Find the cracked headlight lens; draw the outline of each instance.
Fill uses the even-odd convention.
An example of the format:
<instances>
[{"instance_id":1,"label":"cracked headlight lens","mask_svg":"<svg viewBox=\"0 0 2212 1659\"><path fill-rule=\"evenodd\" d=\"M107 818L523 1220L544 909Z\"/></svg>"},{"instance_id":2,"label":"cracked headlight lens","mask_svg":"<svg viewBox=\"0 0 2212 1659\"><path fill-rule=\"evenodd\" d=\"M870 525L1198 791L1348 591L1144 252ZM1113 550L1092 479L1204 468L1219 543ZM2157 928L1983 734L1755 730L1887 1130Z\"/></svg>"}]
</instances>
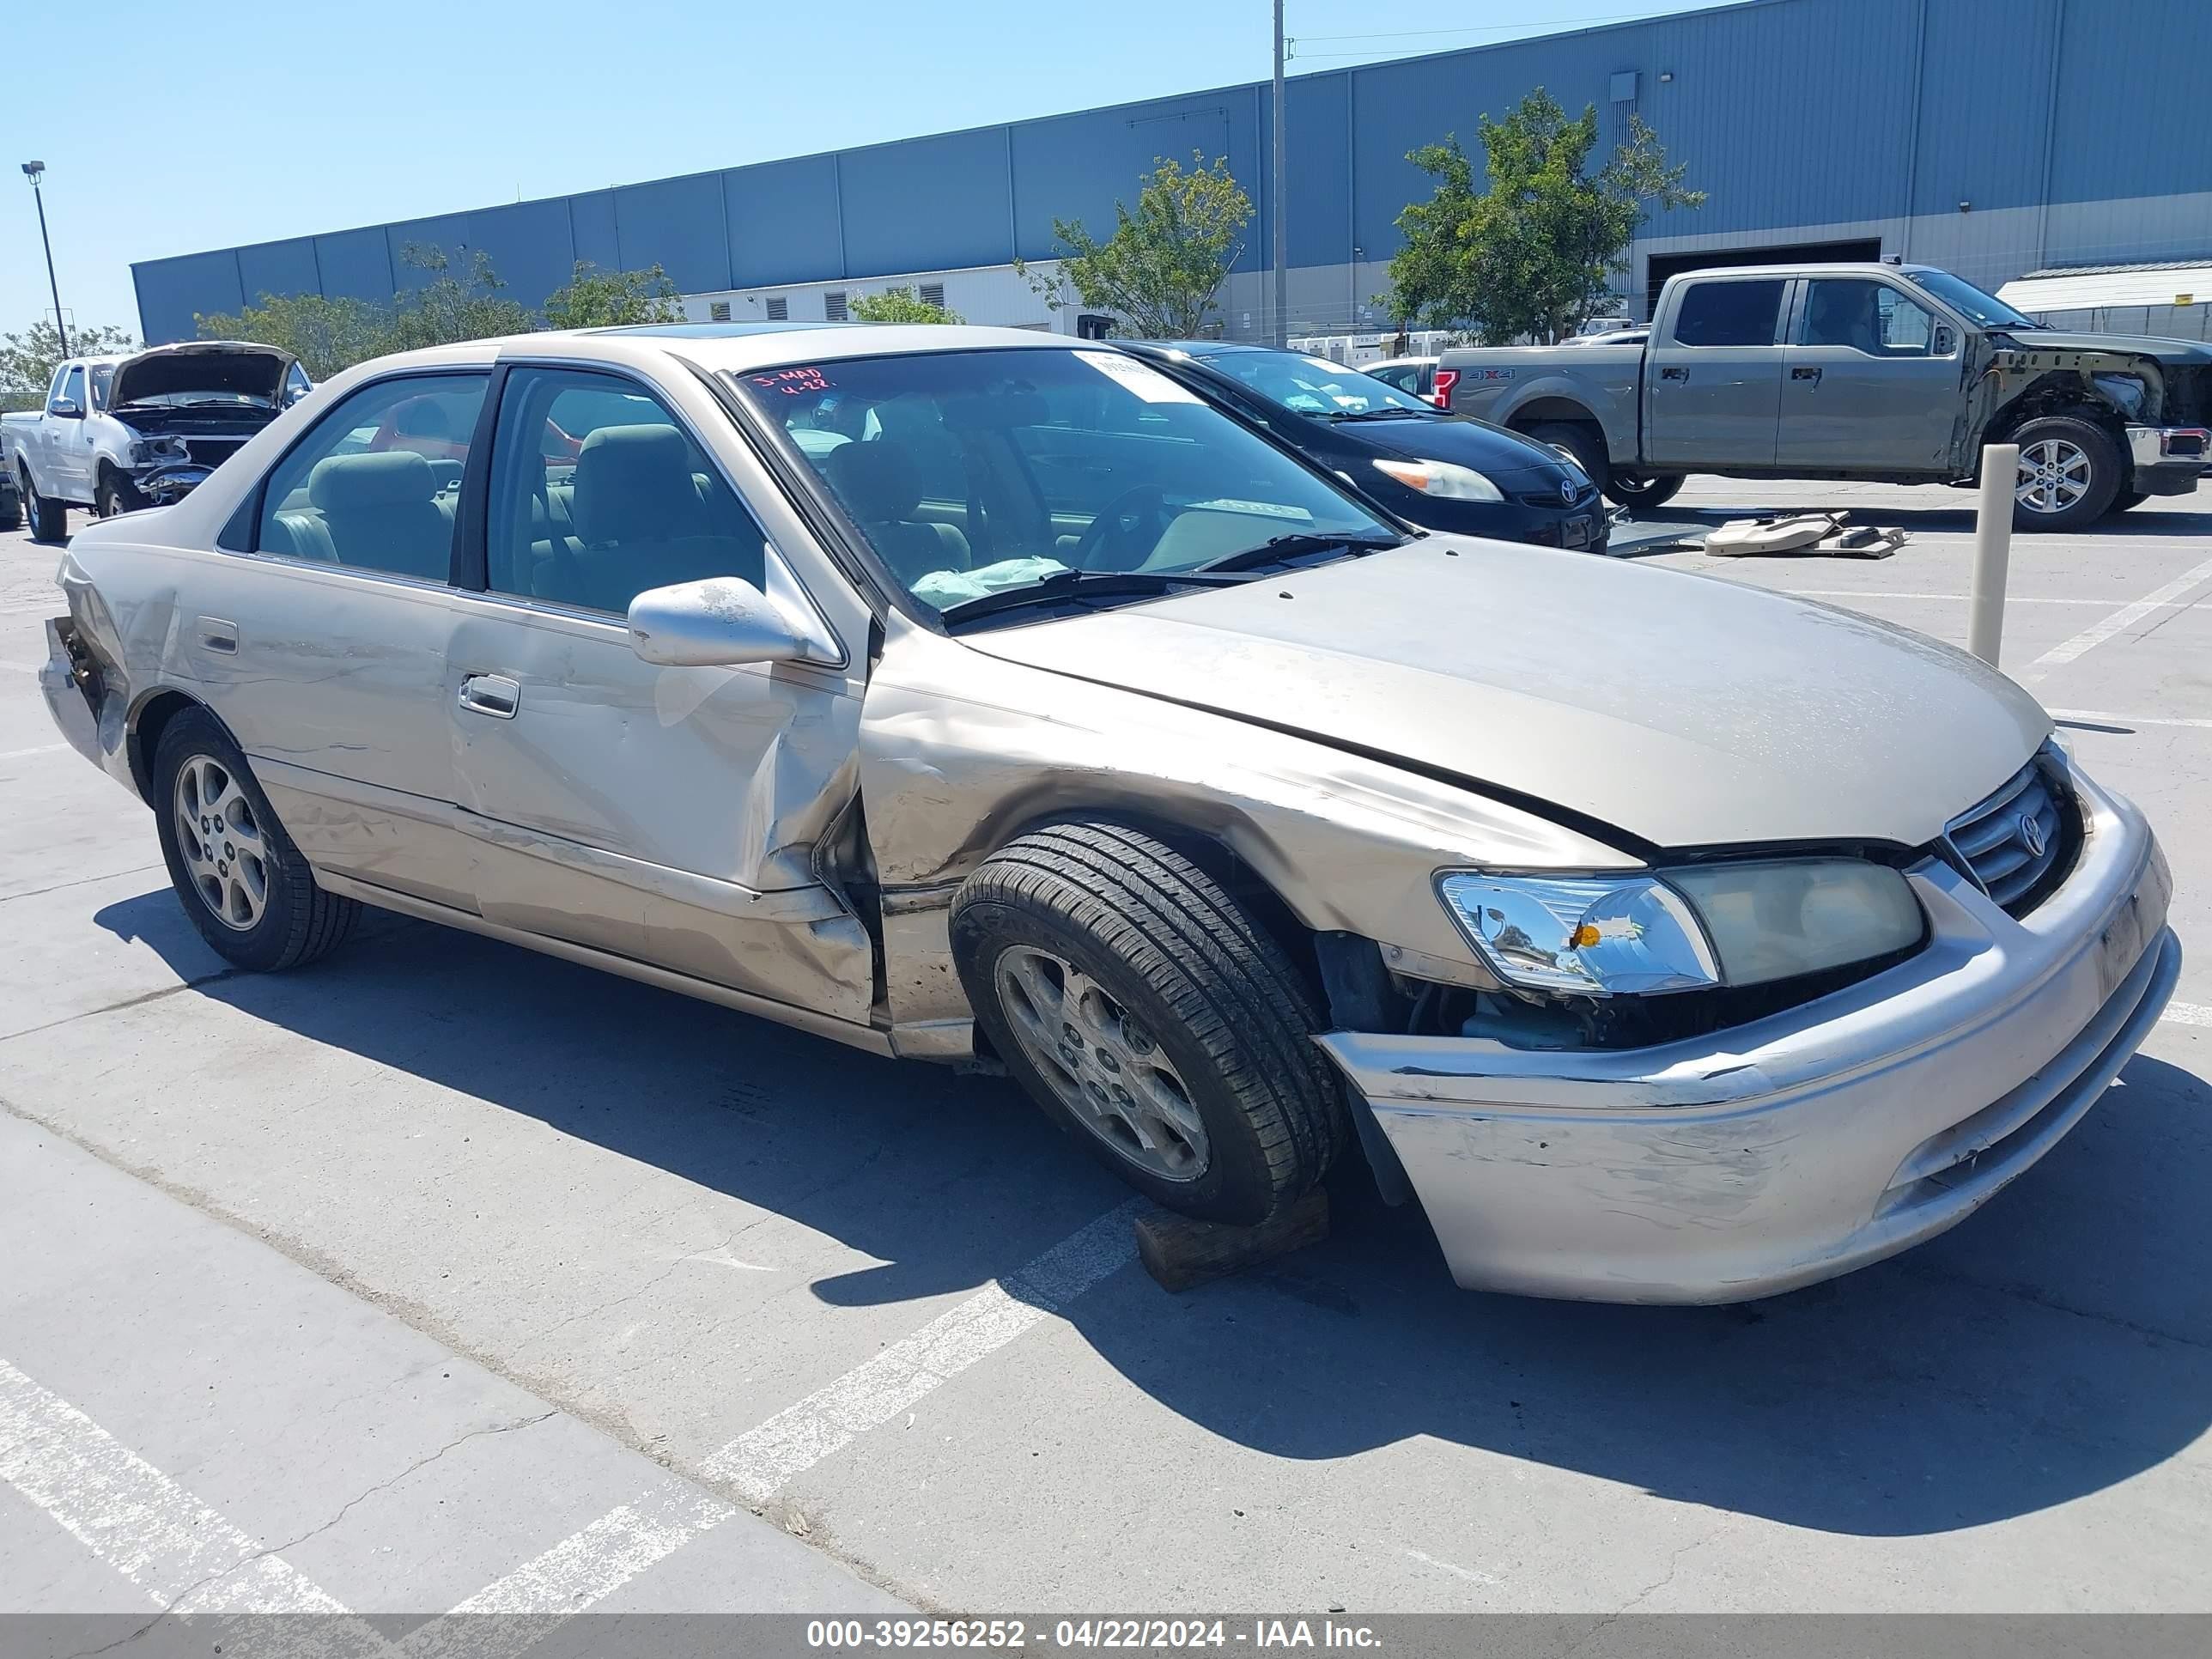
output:
<instances>
[{"instance_id":1,"label":"cracked headlight lens","mask_svg":"<svg viewBox=\"0 0 2212 1659\"><path fill-rule=\"evenodd\" d=\"M1652 875L1596 878L1451 874L1439 882L1440 895L1479 956L1506 984L1556 994L1607 996L1754 984L1808 974L1908 950L1923 936L1923 913L1900 872L1857 860L1750 860L1691 866Z\"/></svg>"}]
</instances>

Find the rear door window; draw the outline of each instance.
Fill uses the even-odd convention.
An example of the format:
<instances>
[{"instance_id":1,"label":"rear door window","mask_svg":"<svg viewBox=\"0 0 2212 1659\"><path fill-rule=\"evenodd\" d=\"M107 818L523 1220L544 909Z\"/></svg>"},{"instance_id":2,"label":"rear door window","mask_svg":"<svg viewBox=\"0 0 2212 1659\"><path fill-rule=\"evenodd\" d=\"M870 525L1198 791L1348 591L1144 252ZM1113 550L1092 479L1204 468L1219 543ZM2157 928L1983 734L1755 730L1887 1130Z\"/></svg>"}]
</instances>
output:
<instances>
[{"instance_id":1,"label":"rear door window","mask_svg":"<svg viewBox=\"0 0 2212 1659\"><path fill-rule=\"evenodd\" d=\"M1682 295L1671 336L1675 344L1692 347L1773 346L1786 282L1778 279L1695 282Z\"/></svg>"},{"instance_id":2,"label":"rear door window","mask_svg":"<svg viewBox=\"0 0 2212 1659\"><path fill-rule=\"evenodd\" d=\"M483 374L398 376L362 387L337 404L274 469L264 493L253 545L262 553L438 581L448 580L457 503L472 434L489 379Z\"/></svg>"}]
</instances>

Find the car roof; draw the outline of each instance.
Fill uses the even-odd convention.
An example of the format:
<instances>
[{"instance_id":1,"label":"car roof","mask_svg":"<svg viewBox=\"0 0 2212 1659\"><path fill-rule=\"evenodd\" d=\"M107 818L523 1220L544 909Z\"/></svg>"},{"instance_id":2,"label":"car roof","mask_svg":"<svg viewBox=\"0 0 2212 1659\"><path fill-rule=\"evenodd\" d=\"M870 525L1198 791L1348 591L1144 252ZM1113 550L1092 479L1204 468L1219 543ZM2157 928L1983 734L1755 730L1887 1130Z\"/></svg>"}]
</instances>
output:
<instances>
[{"instance_id":1,"label":"car roof","mask_svg":"<svg viewBox=\"0 0 2212 1659\"><path fill-rule=\"evenodd\" d=\"M1040 331L964 325L730 324L652 325L580 331L544 331L428 348L379 358L347 371L347 385L368 374L410 368L488 367L497 362L594 361L636 367L674 358L710 373L744 374L762 369L869 356L978 349L1099 349L1099 343Z\"/></svg>"},{"instance_id":2,"label":"car roof","mask_svg":"<svg viewBox=\"0 0 2212 1659\"><path fill-rule=\"evenodd\" d=\"M1679 276L1756 276L1905 275L1917 272L1938 271L1939 268L1917 264L1893 264L1887 261L1842 261L1749 265L1723 265L1686 270L1676 273Z\"/></svg>"}]
</instances>

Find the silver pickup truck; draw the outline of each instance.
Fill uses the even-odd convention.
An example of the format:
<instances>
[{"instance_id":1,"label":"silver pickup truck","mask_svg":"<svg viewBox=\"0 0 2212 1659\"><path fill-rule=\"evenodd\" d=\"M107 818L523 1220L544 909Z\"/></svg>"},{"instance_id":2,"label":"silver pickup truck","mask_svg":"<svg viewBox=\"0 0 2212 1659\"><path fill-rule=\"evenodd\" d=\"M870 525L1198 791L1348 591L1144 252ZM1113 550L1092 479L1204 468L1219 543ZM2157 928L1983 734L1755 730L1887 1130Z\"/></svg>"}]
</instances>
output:
<instances>
[{"instance_id":1,"label":"silver pickup truck","mask_svg":"<svg viewBox=\"0 0 2212 1659\"><path fill-rule=\"evenodd\" d=\"M1568 448L1617 502L1642 507L1666 501L1690 471L1741 477L1973 483L1985 443L2017 443L2016 526L2067 531L2154 495L2191 492L2212 461L2212 346L2200 342L2053 331L1947 271L1913 264L1841 264L1716 270L1676 276L1663 286L1645 343L1451 349L1439 368L1453 373L1449 407Z\"/></svg>"}]
</instances>

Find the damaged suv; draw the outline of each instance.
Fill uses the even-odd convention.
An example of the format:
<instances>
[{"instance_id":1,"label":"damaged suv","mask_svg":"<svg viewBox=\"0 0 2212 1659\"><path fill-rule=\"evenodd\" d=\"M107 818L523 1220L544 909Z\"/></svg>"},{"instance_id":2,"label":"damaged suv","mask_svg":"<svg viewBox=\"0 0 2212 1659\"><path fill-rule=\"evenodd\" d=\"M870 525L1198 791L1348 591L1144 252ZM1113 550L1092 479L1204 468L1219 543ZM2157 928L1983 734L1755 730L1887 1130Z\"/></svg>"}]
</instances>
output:
<instances>
[{"instance_id":1,"label":"damaged suv","mask_svg":"<svg viewBox=\"0 0 2212 1659\"><path fill-rule=\"evenodd\" d=\"M1344 1158L1364 1158L1387 1197L1421 1205L1460 1283L1542 1295L1662 1302L1740 1300L1850 1270L1953 1225L2052 1149L2131 1056L2175 984L2166 868L2141 813L2082 774L2025 691L1972 659L1910 632L1779 593L1544 549L1415 532L1136 357L1015 330L699 325L549 335L442 348L362 365L276 422L183 504L91 526L67 550L42 689L68 741L147 802L179 899L205 939L241 968L291 968L337 945L363 903L450 924L769 1018L874 1053L1004 1068L1079 1142L1157 1202L1229 1224L1278 1214Z\"/></svg>"},{"instance_id":2,"label":"damaged suv","mask_svg":"<svg viewBox=\"0 0 2212 1659\"><path fill-rule=\"evenodd\" d=\"M198 341L155 348L133 356L76 358L57 366L42 410L0 417L0 459L14 476L34 538L51 542L64 540L70 507L89 507L102 517L179 500L311 386L292 355L275 347L232 341Z\"/></svg>"}]
</instances>

